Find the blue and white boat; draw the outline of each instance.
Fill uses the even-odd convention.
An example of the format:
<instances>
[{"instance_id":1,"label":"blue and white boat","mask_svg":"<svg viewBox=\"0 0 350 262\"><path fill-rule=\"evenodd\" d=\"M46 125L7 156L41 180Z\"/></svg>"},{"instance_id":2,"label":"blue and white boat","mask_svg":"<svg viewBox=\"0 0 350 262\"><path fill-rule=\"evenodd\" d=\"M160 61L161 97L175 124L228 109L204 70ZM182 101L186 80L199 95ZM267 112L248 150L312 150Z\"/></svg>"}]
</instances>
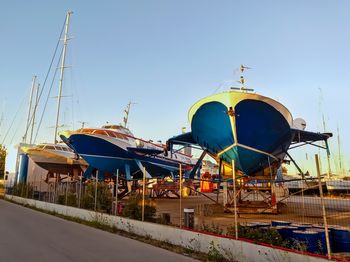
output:
<instances>
[{"instance_id":1,"label":"blue and white boat","mask_svg":"<svg viewBox=\"0 0 350 262\"><path fill-rule=\"evenodd\" d=\"M101 128L83 128L74 132L66 131L60 133L61 139L83 158L91 167L100 171L98 172L107 172L115 175L118 169L120 173L125 174L127 179L133 179L142 177L143 168L145 168L147 177L162 177L176 174L179 171L180 163L184 171L190 169L194 164L192 157L179 152L168 153L165 145L158 144L135 137L127 127L120 125L106 125Z\"/></svg>"}]
</instances>

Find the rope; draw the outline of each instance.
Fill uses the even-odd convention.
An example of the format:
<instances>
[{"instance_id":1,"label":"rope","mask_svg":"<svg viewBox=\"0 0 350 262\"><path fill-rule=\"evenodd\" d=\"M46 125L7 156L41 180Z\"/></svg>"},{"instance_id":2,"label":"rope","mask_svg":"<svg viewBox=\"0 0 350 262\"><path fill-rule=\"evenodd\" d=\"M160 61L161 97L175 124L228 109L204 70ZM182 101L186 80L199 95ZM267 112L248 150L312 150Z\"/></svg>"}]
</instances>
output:
<instances>
[{"instance_id":1,"label":"rope","mask_svg":"<svg viewBox=\"0 0 350 262\"><path fill-rule=\"evenodd\" d=\"M48 78L51 71L52 66L55 59L56 55L58 49L62 34L63 34L65 23L66 19L65 19L60 33L59 36L55 49L54 54L51 60L48 71L47 71L44 82L42 86L42 88L39 95L38 101L40 101L42 95L45 88L46 83ZM34 113L31 117L25 132L25 136L27 135L29 128L34 118ZM33 112L35 112L37 108L37 104L39 103L35 103L35 107ZM44 115L44 112L43 113Z\"/></svg>"},{"instance_id":2,"label":"rope","mask_svg":"<svg viewBox=\"0 0 350 262\"><path fill-rule=\"evenodd\" d=\"M36 132L36 133L33 141L35 145L35 142L36 140L42 123L46 109L50 96L54 82L55 79L57 74L57 69L56 69L52 80L51 83L49 91L47 95L45 103L38 126ZM60 59L58 60L56 68L58 68L62 54L63 50L63 48L60 55Z\"/></svg>"},{"instance_id":3,"label":"rope","mask_svg":"<svg viewBox=\"0 0 350 262\"><path fill-rule=\"evenodd\" d=\"M10 131L11 130L14 123L16 119L18 114L23 106L24 105L25 97L23 97L22 101L16 112L14 117L2 141L2 143L3 145Z\"/></svg>"}]
</instances>

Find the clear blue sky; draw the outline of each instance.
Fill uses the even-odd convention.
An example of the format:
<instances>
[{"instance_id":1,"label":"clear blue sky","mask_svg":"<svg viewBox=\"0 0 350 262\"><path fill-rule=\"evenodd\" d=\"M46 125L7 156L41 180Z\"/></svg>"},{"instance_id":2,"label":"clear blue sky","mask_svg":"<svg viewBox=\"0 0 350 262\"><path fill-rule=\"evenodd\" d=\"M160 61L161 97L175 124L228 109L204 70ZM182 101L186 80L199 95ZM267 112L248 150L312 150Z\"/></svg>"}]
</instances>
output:
<instances>
[{"instance_id":1,"label":"clear blue sky","mask_svg":"<svg viewBox=\"0 0 350 262\"><path fill-rule=\"evenodd\" d=\"M224 81L239 79L236 70L241 63L254 68L246 73L247 85L263 95L269 96L283 103L292 113L294 117L304 117L311 131L322 131L322 111L326 117L326 124L329 131L336 133L336 126L339 125L344 161L350 166L349 82L350 40L350 1L215 1L195 0L169 1L165 0L151 1L18 1L2 1L0 21L1 40L0 45L0 69L1 109L4 115L4 121L1 126L1 140L22 100L28 98L32 75L37 74L42 84L67 10L72 10L71 33L72 39L68 48L68 62L72 67L67 70L64 94L72 97L64 98L61 122L69 126L65 129L80 127L78 121L87 121L89 126L99 126L107 121L120 123L125 105L131 100L136 102L130 116L130 127L135 134L146 139L165 140L181 131L181 126L188 126L187 111L194 102L205 96L212 94ZM48 113L45 118L37 142L52 141L54 120L55 99L50 97ZM26 106L24 104L7 140L6 144L17 144L23 134ZM322 89L324 101L320 107L320 88ZM57 95L57 84L55 84L52 96ZM336 142L333 138L333 151L337 151ZM315 151L308 151L311 156ZM74 105L74 116L71 110Z\"/></svg>"}]
</instances>

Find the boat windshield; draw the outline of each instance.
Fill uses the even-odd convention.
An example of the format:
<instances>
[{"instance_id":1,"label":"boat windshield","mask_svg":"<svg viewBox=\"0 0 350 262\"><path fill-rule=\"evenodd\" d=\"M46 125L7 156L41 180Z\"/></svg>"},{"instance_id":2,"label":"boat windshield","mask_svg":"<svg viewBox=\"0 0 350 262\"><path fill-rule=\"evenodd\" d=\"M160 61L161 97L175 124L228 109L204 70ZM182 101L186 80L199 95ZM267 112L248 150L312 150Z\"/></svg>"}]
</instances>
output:
<instances>
[{"instance_id":1,"label":"boat windshield","mask_svg":"<svg viewBox=\"0 0 350 262\"><path fill-rule=\"evenodd\" d=\"M61 151L72 152L74 151L70 148L64 145L45 144L39 144L37 147L37 148L42 149L52 150Z\"/></svg>"},{"instance_id":2,"label":"boat windshield","mask_svg":"<svg viewBox=\"0 0 350 262\"><path fill-rule=\"evenodd\" d=\"M102 128L107 129L111 129L124 134L131 136L133 136L132 132L127 128L120 125L105 125L103 126L102 127Z\"/></svg>"},{"instance_id":3,"label":"boat windshield","mask_svg":"<svg viewBox=\"0 0 350 262\"><path fill-rule=\"evenodd\" d=\"M111 129L103 127L103 129L84 128L82 129L77 130L77 133L88 134L105 135L103 136L113 137L124 140L128 140L127 136L132 136L133 138L133 134L127 129L123 131L124 130L118 129Z\"/></svg>"}]
</instances>

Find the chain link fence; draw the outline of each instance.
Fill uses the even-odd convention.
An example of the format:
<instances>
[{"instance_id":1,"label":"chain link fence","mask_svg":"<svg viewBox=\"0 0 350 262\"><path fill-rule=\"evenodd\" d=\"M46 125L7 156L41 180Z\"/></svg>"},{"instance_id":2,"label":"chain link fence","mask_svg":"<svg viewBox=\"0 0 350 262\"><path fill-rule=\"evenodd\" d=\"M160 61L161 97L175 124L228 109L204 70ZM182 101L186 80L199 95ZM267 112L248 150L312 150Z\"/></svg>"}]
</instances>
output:
<instances>
[{"instance_id":1,"label":"chain link fence","mask_svg":"<svg viewBox=\"0 0 350 262\"><path fill-rule=\"evenodd\" d=\"M263 243L301 251L346 258L350 250L350 181L322 178L303 177L286 179L281 181L255 179L245 183L240 182L241 178L237 178L236 183L237 210L233 206L227 205L234 199L232 179L225 182L217 179L204 181L212 184L209 191L201 190L204 184L202 180L195 180L175 179L166 181L162 179L150 179L130 181L127 186L134 193L118 199L116 192L120 192L112 180L97 182L95 178L74 180L70 177L33 177L26 183L18 184L11 188L7 188L6 193L42 201L88 209L115 215L123 215L123 207L127 206L128 214L137 219L144 219L144 212L152 211L151 216L146 215L148 221L182 227L187 226L184 222L186 215L182 212L193 208L194 212L193 228L197 230L235 238L248 239ZM141 205L146 205L149 207L141 209ZM123 185L120 181L118 188Z\"/></svg>"}]
</instances>

